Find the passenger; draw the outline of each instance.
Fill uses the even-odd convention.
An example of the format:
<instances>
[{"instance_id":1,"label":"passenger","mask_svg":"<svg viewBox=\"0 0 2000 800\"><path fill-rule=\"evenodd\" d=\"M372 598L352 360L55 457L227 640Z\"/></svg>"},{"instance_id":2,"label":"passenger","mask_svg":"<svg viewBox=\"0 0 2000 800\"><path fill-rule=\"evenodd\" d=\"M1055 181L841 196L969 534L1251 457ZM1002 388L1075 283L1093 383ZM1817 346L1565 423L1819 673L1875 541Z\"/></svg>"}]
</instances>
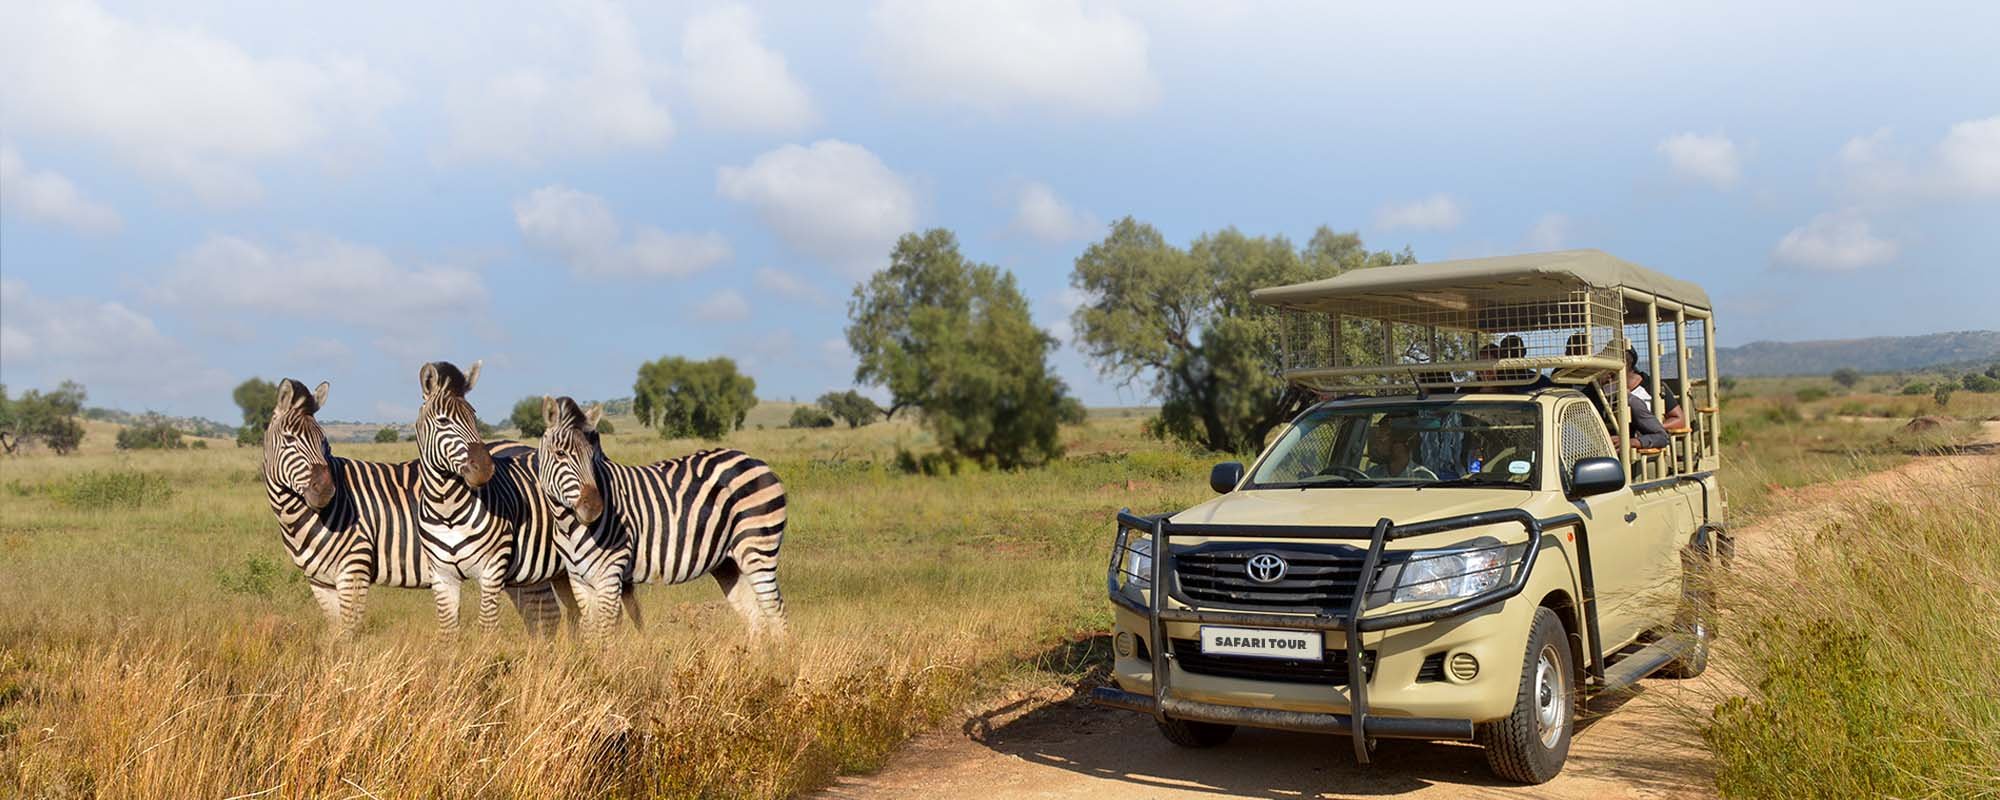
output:
<instances>
[{"instance_id":1,"label":"passenger","mask_svg":"<svg viewBox=\"0 0 2000 800\"><path fill-rule=\"evenodd\" d=\"M1506 388L1489 384L1497 379L1497 371L1489 369L1475 371L1475 379L1483 384L1470 390L1472 393L1487 394L1505 393ZM1477 352L1477 360L1482 361L1497 361L1500 357L1500 349L1498 345L1489 343L1481 346Z\"/></svg>"},{"instance_id":2,"label":"passenger","mask_svg":"<svg viewBox=\"0 0 2000 800\"><path fill-rule=\"evenodd\" d=\"M1499 379L1517 384L1527 384L1510 387L1504 391L1525 393L1555 386L1554 381L1533 369L1517 368L1498 371ZM1497 347L1498 358L1522 359L1527 357L1527 349L1521 337L1510 333L1500 341Z\"/></svg>"},{"instance_id":3,"label":"passenger","mask_svg":"<svg viewBox=\"0 0 2000 800\"><path fill-rule=\"evenodd\" d=\"M1590 356L1590 343L1589 334L1582 332L1578 332L1569 336L1565 349L1565 356Z\"/></svg>"},{"instance_id":4,"label":"passenger","mask_svg":"<svg viewBox=\"0 0 2000 800\"><path fill-rule=\"evenodd\" d=\"M1660 419L1664 428L1670 430L1678 430L1687 428L1685 416L1677 393L1667 391L1665 399L1667 410L1665 417ZM1636 351L1628 347L1626 353L1627 371L1637 376L1639 383L1633 394L1640 398L1651 413L1650 377L1637 369Z\"/></svg>"},{"instance_id":5,"label":"passenger","mask_svg":"<svg viewBox=\"0 0 2000 800\"><path fill-rule=\"evenodd\" d=\"M1628 350L1628 363L1626 387L1627 395L1627 404L1630 410L1630 429L1634 448L1658 448L1668 446L1670 438L1660 420L1654 415L1649 402L1639 392L1642 376L1637 370L1629 367L1635 360L1635 355ZM1606 372L1600 384L1608 395L1616 379L1616 373ZM1619 445L1620 437L1614 433L1611 438L1614 449Z\"/></svg>"},{"instance_id":6,"label":"passenger","mask_svg":"<svg viewBox=\"0 0 2000 800\"><path fill-rule=\"evenodd\" d=\"M1378 460L1363 473L1371 478L1417 478L1434 481L1439 477L1431 470L1412 459L1416 446L1417 433L1401 434L1388 431L1371 443L1371 458L1375 458L1381 451L1375 447L1387 439L1387 460Z\"/></svg>"}]
</instances>

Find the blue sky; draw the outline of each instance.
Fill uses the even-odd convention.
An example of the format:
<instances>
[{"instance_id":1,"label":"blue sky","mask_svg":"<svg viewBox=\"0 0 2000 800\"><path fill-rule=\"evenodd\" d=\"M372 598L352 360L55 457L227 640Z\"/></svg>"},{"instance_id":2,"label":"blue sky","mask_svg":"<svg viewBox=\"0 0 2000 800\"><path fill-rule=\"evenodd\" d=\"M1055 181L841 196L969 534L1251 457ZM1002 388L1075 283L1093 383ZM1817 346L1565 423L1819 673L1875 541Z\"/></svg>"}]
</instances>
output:
<instances>
[{"instance_id":1,"label":"blue sky","mask_svg":"<svg viewBox=\"0 0 2000 800\"><path fill-rule=\"evenodd\" d=\"M327 418L401 421L415 414L417 366L429 359L487 362L474 400L494 416L526 394L627 395L638 363L667 354L736 357L768 398L807 398L851 384L853 363L842 342L846 298L902 231L951 227L970 256L1014 271L1043 325L1066 337L1071 262L1108 221L1132 214L1181 242L1226 225L1303 240L1321 223L1430 259L1592 246L1705 284L1718 303L1722 343L2000 328L2000 4L1704 4L1634 9L1595 4L1336 4L1031 2L1015 4L430 4L144 4L6 0L0 45L0 377L14 392L76 377L99 404L233 419L228 390L248 375L333 381ZM1144 394L1106 384L1066 342L1055 363L1091 404L1145 402Z\"/></svg>"}]
</instances>

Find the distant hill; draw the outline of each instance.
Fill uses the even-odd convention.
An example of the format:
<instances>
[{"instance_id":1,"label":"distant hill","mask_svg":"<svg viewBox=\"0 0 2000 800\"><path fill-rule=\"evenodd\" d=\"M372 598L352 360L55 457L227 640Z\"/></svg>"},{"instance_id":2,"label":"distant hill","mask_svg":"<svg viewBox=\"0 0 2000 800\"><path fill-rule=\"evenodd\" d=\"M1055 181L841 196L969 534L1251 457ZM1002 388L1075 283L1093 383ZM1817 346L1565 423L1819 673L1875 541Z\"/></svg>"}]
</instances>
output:
<instances>
[{"instance_id":1,"label":"distant hill","mask_svg":"<svg viewBox=\"0 0 2000 800\"><path fill-rule=\"evenodd\" d=\"M178 430L198 437L232 439L237 435L238 428L203 417L180 417L162 416L168 423ZM144 415L117 409L91 407L83 409L82 416L86 419L129 426L139 421Z\"/></svg>"},{"instance_id":2,"label":"distant hill","mask_svg":"<svg viewBox=\"0 0 2000 800\"><path fill-rule=\"evenodd\" d=\"M1845 366L1866 373L1890 373L1951 365L1968 367L2000 361L2000 331L1963 331L1916 336L1786 342L1754 342L1743 346L1718 348L1719 371L1726 376L1823 375Z\"/></svg>"}]
</instances>

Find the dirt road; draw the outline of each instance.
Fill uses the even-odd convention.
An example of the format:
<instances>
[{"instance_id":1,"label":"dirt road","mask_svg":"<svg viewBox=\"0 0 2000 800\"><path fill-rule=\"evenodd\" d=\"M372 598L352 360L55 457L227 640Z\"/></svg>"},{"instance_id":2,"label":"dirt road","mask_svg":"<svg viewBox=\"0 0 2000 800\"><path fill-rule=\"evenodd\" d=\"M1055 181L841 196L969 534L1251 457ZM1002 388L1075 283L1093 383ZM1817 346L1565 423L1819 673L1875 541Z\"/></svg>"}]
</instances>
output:
<instances>
[{"instance_id":1,"label":"dirt road","mask_svg":"<svg viewBox=\"0 0 2000 800\"><path fill-rule=\"evenodd\" d=\"M1565 771L1551 783L1528 788L1493 779L1478 748L1467 744L1383 741L1371 766L1356 765L1346 739L1244 729L1226 747L1199 751L1176 748L1158 736L1150 719L1126 712L1097 709L1068 694L1026 698L968 720L960 730L931 733L913 741L879 774L844 779L820 795L825 800L897 800L903 798L973 798L983 800L1082 798L1257 798L1261 800L1395 796L1417 798L1696 798L1713 796L1711 766L1694 733L1689 708L1714 695L1721 673L1714 671L1694 681L1647 680L1630 696L1597 699L1584 711ZM1780 558L1773 546L1786 530L1810 525L1839 499L1919 490L1951 472L1992 468L2000 449L1989 444L1966 455L1922 459L1899 468L1861 478L1791 491L1792 510L1737 533L1740 560ZM1988 439L2000 440L2000 425L1987 424Z\"/></svg>"}]
</instances>

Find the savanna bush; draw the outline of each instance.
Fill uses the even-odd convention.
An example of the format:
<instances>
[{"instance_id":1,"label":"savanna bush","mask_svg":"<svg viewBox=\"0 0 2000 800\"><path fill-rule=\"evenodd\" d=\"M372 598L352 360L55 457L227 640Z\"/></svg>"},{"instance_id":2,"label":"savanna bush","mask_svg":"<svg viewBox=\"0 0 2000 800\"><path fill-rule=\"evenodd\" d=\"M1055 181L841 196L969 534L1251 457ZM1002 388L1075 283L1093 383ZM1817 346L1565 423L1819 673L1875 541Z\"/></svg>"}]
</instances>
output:
<instances>
[{"instance_id":1,"label":"savanna bush","mask_svg":"<svg viewBox=\"0 0 2000 800\"><path fill-rule=\"evenodd\" d=\"M93 471L76 474L45 485L42 491L59 505L81 510L100 510L141 507L162 502L174 494L173 486L163 477L148 472L122 471Z\"/></svg>"}]
</instances>

